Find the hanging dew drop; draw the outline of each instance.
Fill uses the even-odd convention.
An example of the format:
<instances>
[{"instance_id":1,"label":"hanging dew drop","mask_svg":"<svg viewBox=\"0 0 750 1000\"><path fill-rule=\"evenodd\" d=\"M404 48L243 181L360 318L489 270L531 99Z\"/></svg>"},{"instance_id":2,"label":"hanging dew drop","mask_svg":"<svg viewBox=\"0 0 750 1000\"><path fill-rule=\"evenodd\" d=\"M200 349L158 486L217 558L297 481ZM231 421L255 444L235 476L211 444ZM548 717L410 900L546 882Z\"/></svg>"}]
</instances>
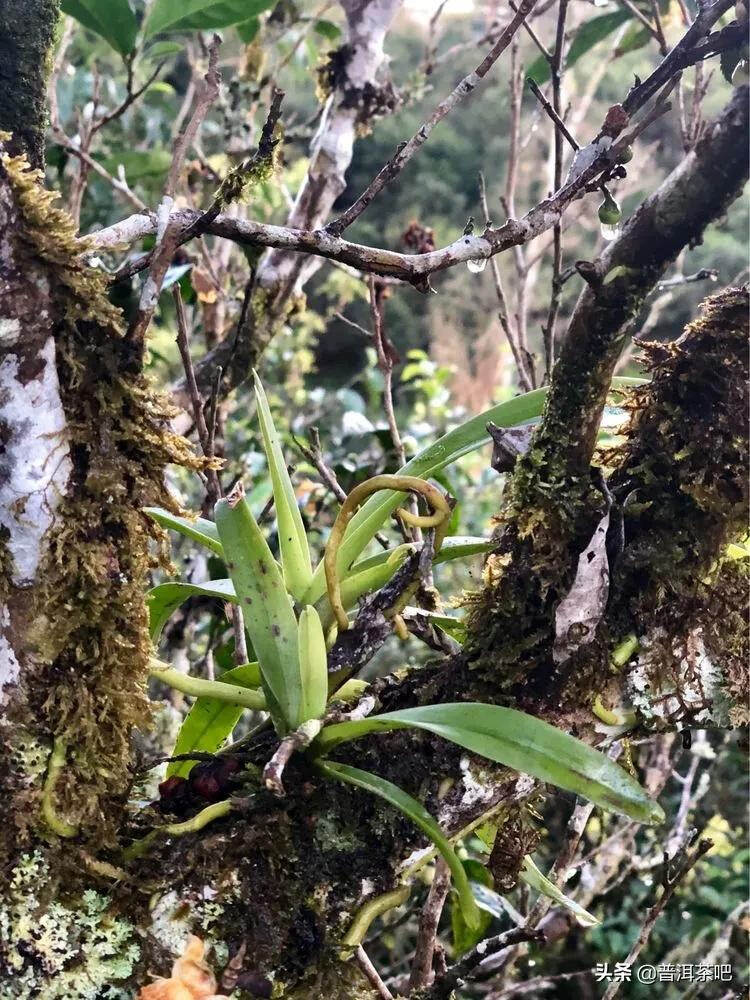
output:
<instances>
[{"instance_id":1,"label":"hanging dew drop","mask_svg":"<svg viewBox=\"0 0 750 1000\"><path fill-rule=\"evenodd\" d=\"M600 8L605 7L609 5L609 0L593 0L593 5Z\"/></svg>"},{"instance_id":2,"label":"hanging dew drop","mask_svg":"<svg viewBox=\"0 0 750 1000\"><path fill-rule=\"evenodd\" d=\"M601 232L602 236L605 241L612 241L618 236L621 230L621 225L622 213L619 205L605 188L605 197L598 210L598 216L601 226Z\"/></svg>"},{"instance_id":3,"label":"hanging dew drop","mask_svg":"<svg viewBox=\"0 0 750 1000\"><path fill-rule=\"evenodd\" d=\"M470 273L476 274L480 273L485 269L487 261L486 258L467 259L467 268Z\"/></svg>"},{"instance_id":4,"label":"hanging dew drop","mask_svg":"<svg viewBox=\"0 0 750 1000\"><path fill-rule=\"evenodd\" d=\"M600 227L602 238L606 241L610 242L617 238L621 231L621 225L619 222L614 224L601 223Z\"/></svg>"}]
</instances>

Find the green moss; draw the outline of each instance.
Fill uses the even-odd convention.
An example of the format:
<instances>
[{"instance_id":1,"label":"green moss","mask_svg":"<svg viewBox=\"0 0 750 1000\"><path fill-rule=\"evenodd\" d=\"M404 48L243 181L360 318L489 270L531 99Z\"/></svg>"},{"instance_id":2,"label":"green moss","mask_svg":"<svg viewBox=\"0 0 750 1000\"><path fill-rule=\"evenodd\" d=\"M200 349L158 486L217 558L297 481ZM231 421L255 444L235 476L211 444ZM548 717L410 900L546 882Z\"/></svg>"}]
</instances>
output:
<instances>
[{"instance_id":1,"label":"green moss","mask_svg":"<svg viewBox=\"0 0 750 1000\"><path fill-rule=\"evenodd\" d=\"M34 166L41 167L44 162L45 129L47 121L46 86L51 68L53 40L59 16L59 0L25 0L21 17L15 4L0 5L0 63L3 67L4 79L12 82L12 86L5 84L0 91L0 129L14 133L14 151L25 151Z\"/></svg>"},{"instance_id":2,"label":"green moss","mask_svg":"<svg viewBox=\"0 0 750 1000\"><path fill-rule=\"evenodd\" d=\"M636 502L625 508L625 549L613 580L612 628L622 634L634 629L645 643L634 679L634 697L645 716L671 719L674 723L700 721L721 724L746 721L749 690L747 672L746 566L722 559L726 544L745 535L748 503L746 416L748 407L748 289L729 289L705 301L699 316L674 344L645 344L646 359L653 375L649 383L630 392L628 438L615 457L618 467L611 480L615 492L632 494ZM675 695L665 702L664 693Z\"/></svg>"},{"instance_id":3,"label":"green moss","mask_svg":"<svg viewBox=\"0 0 750 1000\"><path fill-rule=\"evenodd\" d=\"M106 275L87 265L70 216L54 206L56 196L42 187L40 174L30 169L25 158L2 154L2 170L14 193L22 219L21 237L33 259L46 264L59 320L55 332L60 390L66 417L73 470L67 494L60 503L34 593L35 626L29 640L40 668L28 681L27 708L35 732L63 738L69 747L66 768L55 786L59 812L100 845L103 838L112 839L122 793L129 781L130 735L133 726L148 721L149 709L146 693L147 661L150 647L144 596L148 572L154 562L152 541L160 542L161 534L141 511L147 504L177 508L164 486L164 471L170 462L195 469L200 463L186 442L168 430L173 411L135 368L119 311L108 301Z\"/></svg>"},{"instance_id":4,"label":"green moss","mask_svg":"<svg viewBox=\"0 0 750 1000\"><path fill-rule=\"evenodd\" d=\"M613 488L637 490L632 508L626 508L626 546L618 590L623 597L630 590L637 596L646 573L650 592L640 595L646 600L662 594L690 592L716 561L727 542L741 536L746 529L748 497L747 469L748 449L744 432L748 403L748 290L731 289L705 301L700 316L673 345L645 344L645 357L653 375L650 383L632 391L627 404L631 414L626 443L615 458L620 466L613 478Z\"/></svg>"}]
</instances>

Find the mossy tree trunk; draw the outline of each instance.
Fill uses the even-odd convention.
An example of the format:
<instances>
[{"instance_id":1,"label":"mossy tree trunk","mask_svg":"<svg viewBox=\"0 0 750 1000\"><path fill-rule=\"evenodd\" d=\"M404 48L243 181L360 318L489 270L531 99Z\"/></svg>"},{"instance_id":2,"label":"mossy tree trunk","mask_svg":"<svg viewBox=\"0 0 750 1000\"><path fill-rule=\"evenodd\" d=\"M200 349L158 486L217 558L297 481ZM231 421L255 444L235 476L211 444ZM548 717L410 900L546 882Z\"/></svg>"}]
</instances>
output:
<instances>
[{"instance_id":1,"label":"mossy tree trunk","mask_svg":"<svg viewBox=\"0 0 750 1000\"><path fill-rule=\"evenodd\" d=\"M9 148L12 152L26 152L32 167L43 167L45 158L45 131L47 119L46 87L50 69L52 44L59 12L59 0L0 0L0 130L12 133Z\"/></svg>"}]
</instances>

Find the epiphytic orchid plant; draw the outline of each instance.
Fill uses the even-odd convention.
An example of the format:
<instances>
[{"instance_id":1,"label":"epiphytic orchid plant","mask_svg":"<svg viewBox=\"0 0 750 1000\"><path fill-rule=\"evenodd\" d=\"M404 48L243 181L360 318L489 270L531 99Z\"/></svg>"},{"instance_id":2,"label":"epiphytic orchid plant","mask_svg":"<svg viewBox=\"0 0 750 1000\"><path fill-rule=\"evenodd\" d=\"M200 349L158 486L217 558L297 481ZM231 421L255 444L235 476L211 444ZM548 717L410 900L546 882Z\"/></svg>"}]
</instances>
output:
<instances>
[{"instance_id":1,"label":"epiphytic orchid plant","mask_svg":"<svg viewBox=\"0 0 750 1000\"><path fill-rule=\"evenodd\" d=\"M330 534L323 560L314 570L306 533L264 390L256 375L255 390L263 444L270 471L278 527L279 561L275 558L240 486L216 504L214 520L179 518L159 509L148 511L158 521L208 548L224 560L229 577L200 584L168 582L150 592L151 632L155 641L170 615L191 595L200 594L239 604L257 661L226 671L218 682L189 678L154 658L152 673L197 699L178 736L171 773L184 775L191 768L184 756L214 751L227 739L245 708L267 711L282 743L265 774L267 786L283 795L279 774L292 751L305 751L321 775L366 789L404 812L433 842L451 869L464 918L471 927L479 922L477 907L464 869L447 837L420 803L381 776L329 759L331 750L365 735L401 729L417 729L435 734L485 758L583 796L604 807L649 824L661 820L662 812L631 775L603 754L540 719L510 708L480 703L435 704L344 721L327 720L328 703L350 698L352 682L329 670L329 652L336 634L350 628L349 613L362 597L385 586L415 546L408 544L356 561L393 510L403 522L433 531L432 550L436 562L488 550L485 538L444 537L452 509L447 497L426 478L485 442L487 420L506 427L538 418L545 395L543 388L520 396L466 422L409 462L397 475L379 475L357 486L344 501ZM404 629L401 613L411 593L408 588L388 611L397 633ZM430 513L416 514L401 505L407 492L424 498ZM530 865L525 875L545 892L543 876ZM354 691L360 694L365 684L355 681Z\"/></svg>"}]
</instances>

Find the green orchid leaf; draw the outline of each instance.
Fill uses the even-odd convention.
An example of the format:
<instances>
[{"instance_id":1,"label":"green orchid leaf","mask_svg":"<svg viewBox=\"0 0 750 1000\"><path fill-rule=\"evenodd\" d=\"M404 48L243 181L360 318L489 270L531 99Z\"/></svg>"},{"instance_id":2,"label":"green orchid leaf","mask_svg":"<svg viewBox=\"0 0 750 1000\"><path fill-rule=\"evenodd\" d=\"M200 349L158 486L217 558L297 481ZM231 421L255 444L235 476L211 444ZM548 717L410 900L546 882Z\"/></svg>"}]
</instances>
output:
<instances>
[{"instance_id":1,"label":"green orchid leaf","mask_svg":"<svg viewBox=\"0 0 750 1000\"><path fill-rule=\"evenodd\" d=\"M182 723L171 755L178 755L196 752L213 753L223 744L233 731L245 709L211 697L198 697ZM232 684L240 687L257 688L261 682L260 671L257 663L248 663L224 672L216 682ZM168 766L166 774L186 777L197 761L173 761Z\"/></svg>"},{"instance_id":2,"label":"green orchid leaf","mask_svg":"<svg viewBox=\"0 0 750 1000\"><path fill-rule=\"evenodd\" d=\"M295 728L310 720L322 718L328 699L328 679L326 643L322 625L317 612L313 606L307 606L300 614L298 626L298 642L302 692L298 717L294 723Z\"/></svg>"},{"instance_id":3,"label":"green orchid leaf","mask_svg":"<svg viewBox=\"0 0 750 1000\"><path fill-rule=\"evenodd\" d=\"M182 604L193 596L206 596L233 603L237 602L232 581L228 579L220 579L200 584L193 584L178 582L169 582L158 585L148 592L149 630L152 641L157 641L167 621Z\"/></svg>"},{"instance_id":4,"label":"green orchid leaf","mask_svg":"<svg viewBox=\"0 0 750 1000\"><path fill-rule=\"evenodd\" d=\"M570 911L575 915L580 925L584 927L590 927L600 923L594 916L565 894L546 877L542 873L533 861L531 857L527 855L524 859L524 863L520 873L521 880L534 889Z\"/></svg>"},{"instance_id":5,"label":"green orchid leaf","mask_svg":"<svg viewBox=\"0 0 750 1000\"><path fill-rule=\"evenodd\" d=\"M265 693L274 723L279 731L286 732L291 722L298 717L301 698L301 687L295 614L280 571L244 496L218 500L215 509L216 524L225 555L225 561L244 617L245 627L259 661Z\"/></svg>"},{"instance_id":6,"label":"green orchid leaf","mask_svg":"<svg viewBox=\"0 0 750 1000\"><path fill-rule=\"evenodd\" d=\"M466 923L460 906L452 905L450 914L451 922L453 957L457 959L473 949L486 935L492 921L493 914L482 903L480 896L481 892L491 890L493 879L491 873L479 861L470 858L461 860L463 867L469 881L472 894L480 911L480 920L477 926L471 927Z\"/></svg>"},{"instance_id":7,"label":"green orchid leaf","mask_svg":"<svg viewBox=\"0 0 750 1000\"><path fill-rule=\"evenodd\" d=\"M453 703L408 709L326 727L313 745L317 753L326 753L341 743L369 733L405 728L416 728L436 734L470 751L551 784L583 796L600 806L645 823L661 823L665 814L630 774L603 754L546 722L516 710L482 703Z\"/></svg>"},{"instance_id":8,"label":"green orchid leaf","mask_svg":"<svg viewBox=\"0 0 750 1000\"><path fill-rule=\"evenodd\" d=\"M489 409L463 423L416 456L398 471L398 475L409 475L426 479L445 468L460 458L491 441L485 425L490 421L503 428L533 421L541 416L547 389L542 388L521 395ZM338 571L342 584L351 573L352 564L382 526L392 511L404 501L405 493L392 491L381 491L368 499L350 521L338 553ZM326 591L323 561L315 569L310 587L304 598L304 603L316 603ZM611 384L614 390L642 384L648 380L626 377L616 377Z\"/></svg>"},{"instance_id":9,"label":"green orchid leaf","mask_svg":"<svg viewBox=\"0 0 750 1000\"><path fill-rule=\"evenodd\" d=\"M445 860L451 872L464 919L470 928L476 928L482 920L463 866L450 843L434 819L417 800L392 783L372 773L339 763L318 761L317 766L327 777L340 780L366 790L380 797L403 812L433 843Z\"/></svg>"},{"instance_id":10,"label":"green orchid leaf","mask_svg":"<svg viewBox=\"0 0 750 1000\"><path fill-rule=\"evenodd\" d=\"M216 554L223 557L223 551L216 526L213 522L201 517L193 519L177 516L162 508L154 507L146 507L143 511L163 527L176 531L186 537L208 548Z\"/></svg>"},{"instance_id":11,"label":"green orchid leaf","mask_svg":"<svg viewBox=\"0 0 750 1000\"><path fill-rule=\"evenodd\" d=\"M258 376L254 373L256 401L264 449L270 471L278 526L279 545L284 578L287 589L298 602L309 587L312 577L312 567L306 533L293 488L265 392Z\"/></svg>"}]
</instances>

